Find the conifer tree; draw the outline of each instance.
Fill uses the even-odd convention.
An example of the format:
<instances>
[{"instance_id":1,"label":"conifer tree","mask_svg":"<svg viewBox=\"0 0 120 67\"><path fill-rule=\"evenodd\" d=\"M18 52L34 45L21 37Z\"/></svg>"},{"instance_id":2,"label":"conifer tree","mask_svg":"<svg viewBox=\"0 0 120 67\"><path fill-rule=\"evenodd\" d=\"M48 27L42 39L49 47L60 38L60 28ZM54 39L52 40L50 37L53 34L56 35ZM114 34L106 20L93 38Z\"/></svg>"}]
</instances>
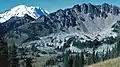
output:
<instances>
[{"instance_id":1,"label":"conifer tree","mask_svg":"<svg viewBox=\"0 0 120 67\"><path fill-rule=\"evenodd\" d=\"M32 58L26 58L25 63L26 63L26 67L32 67Z\"/></svg>"},{"instance_id":2,"label":"conifer tree","mask_svg":"<svg viewBox=\"0 0 120 67\"><path fill-rule=\"evenodd\" d=\"M13 43L10 50L10 67L18 67L18 63L17 52L17 48L16 44Z\"/></svg>"},{"instance_id":3,"label":"conifer tree","mask_svg":"<svg viewBox=\"0 0 120 67\"><path fill-rule=\"evenodd\" d=\"M118 41L116 45L117 52L116 50L117 53L117 56L120 56L120 41Z\"/></svg>"},{"instance_id":4,"label":"conifer tree","mask_svg":"<svg viewBox=\"0 0 120 67\"><path fill-rule=\"evenodd\" d=\"M93 63L95 63L95 48L93 48L93 52L92 57Z\"/></svg>"},{"instance_id":5,"label":"conifer tree","mask_svg":"<svg viewBox=\"0 0 120 67\"><path fill-rule=\"evenodd\" d=\"M85 53L81 52L81 57L80 61L81 59L80 63L80 67L83 67L84 65L84 54Z\"/></svg>"},{"instance_id":6,"label":"conifer tree","mask_svg":"<svg viewBox=\"0 0 120 67\"><path fill-rule=\"evenodd\" d=\"M79 63L82 62L78 53L75 58L75 65L76 63L75 67L79 67L83 64Z\"/></svg>"},{"instance_id":7,"label":"conifer tree","mask_svg":"<svg viewBox=\"0 0 120 67\"><path fill-rule=\"evenodd\" d=\"M73 57L71 56L69 56L69 67L73 67Z\"/></svg>"},{"instance_id":8,"label":"conifer tree","mask_svg":"<svg viewBox=\"0 0 120 67\"><path fill-rule=\"evenodd\" d=\"M97 51L95 57L96 55L96 60L95 58L96 62L97 62L101 61L99 60L99 56L98 53Z\"/></svg>"},{"instance_id":9,"label":"conifer tree","mask_svg":"<svg viewBox=\"0 0 120 67\"><path fill-rule=\"evenodd\" d=\"M104 49L103 49L101 58L103 62L105 60L104 51Z\"/></svg>"},{"instance_id":10,"label":"conifer tree","mask_svg":"<svg viewBox=\"0 0 120 67\"><path fill-rule=\"evenodd\" d=\"M69 54L67 53L64 54L63 52L63 60L64 66L62 67L68 67L68 62L69 58L68 60Z\"/></svg>"},{"instance_id":11,"label":"conifer tree","mask_svg":"<svg viewBox=\"0 0 120 67\"><path fill-rule=\"evenodd\" d=\"M0 67L8 67L9 66L8 61L8 45L7 44L1 36L0 38Z\"/></svg>"},{"instance_id":12,"label":"conifer tree","mask_svg":"<svg viewBox=\"0 0 120 67\"><path fill-rule=\"evenodd\" d=\"M108 47L105 54L105 60L107 60L109 55Z\"/></svg>"},{"instance_id":13,"label":"conifer tree","mask_svg":"<svg viewBox=\"0 0 120 67\"><path fill-rule=\"evenodd\" d=\"M111 53L110 49L108 49L108 53L109 53L108 59L111 59Z\"/></svg>"}]
</instances>

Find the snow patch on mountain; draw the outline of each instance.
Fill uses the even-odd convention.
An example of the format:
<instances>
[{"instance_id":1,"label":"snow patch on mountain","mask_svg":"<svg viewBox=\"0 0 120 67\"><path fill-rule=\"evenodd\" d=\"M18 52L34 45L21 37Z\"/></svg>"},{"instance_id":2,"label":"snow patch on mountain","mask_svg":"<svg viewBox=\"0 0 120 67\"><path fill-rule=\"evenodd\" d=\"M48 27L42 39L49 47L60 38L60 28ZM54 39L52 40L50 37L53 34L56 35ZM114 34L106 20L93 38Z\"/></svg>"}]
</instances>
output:
<instances>
[{"instance_id":1,"label":"snow patch on mountain","mask_svg":"<svg viewBox=\"0 0 120 67\"><path fill-rule=\"evenodd\" d=\"M33 18L36 19L42 15L46 16L47 15L49 14L47 11L39 7L28 6L24 5L19 5L15 7L10 10L5 12L5 13L0 14L0 23L6 22L7 21L12 17L17 16L18 17L22 17L26 14L27 14Z\"/></svg>"}]
</instances>

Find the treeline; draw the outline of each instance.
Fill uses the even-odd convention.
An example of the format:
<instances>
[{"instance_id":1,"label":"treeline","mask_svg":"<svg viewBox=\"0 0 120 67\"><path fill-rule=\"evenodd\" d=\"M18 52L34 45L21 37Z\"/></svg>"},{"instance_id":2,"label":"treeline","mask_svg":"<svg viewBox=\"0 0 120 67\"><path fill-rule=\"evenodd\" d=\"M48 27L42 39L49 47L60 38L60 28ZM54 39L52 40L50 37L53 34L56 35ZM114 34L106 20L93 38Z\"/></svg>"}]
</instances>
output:
<instances>
[{"instance_id":1,"label":"treeline","mask_svg":"<svg viewBox=\"0 0 120 67\"><path fill-rule=\"evenodd\" d=\"M117 41L117 42L114 47L108 48L104 50L104 49L101 51L99 52L95 50L98 48L94 47L93 47L91 52L88 52L84 50L80 52L82 53L73 53L70 51L68 51L64 53L63 54L56 57L54 57L47 61L44 67L50 67L48 66L53 67L51 66L58 67L84 67L85 65L89 65L99 62L104 61L108 59L114 58L120 56L120 41ZM0 45L1 43L0 50L1 48L0 55L0 56L5 55L6 55L7 58L9 55L8 63L10 64L6 64L9 66L7 67L32 67L32 62L33 64L32 58L28 57L26 57L23 55L19 56L17 50L18 52L17 48L18 49L17 45L13 43L9 48L9 53L7 53L8 49L7 47L7 43L3 42L5 41L0 40ZM5 48L5 49L3 52L2 49ZM2 65L1 67L3 67ZM6 67L5 65L4 67Z\"/></svg>"},{"instance_id":2,"label":"treeline","mask_svg":"<svg viewBox=\"0 0 120 67\"><path fill-rule=\"evenodd\" d=\"M92 51L90 52L92 53L87 52L84 50L80 53L72 53L69 51L65 53L62 54L62 55L52 58L46 62L46 63L45 67L53 66L64 67L84 67L85 65L89 65L99 62L114 58L120 56L120 41L117 41L117 42L114 47L108 48L104 50L104 49L101 51L100 52L96 51L96 47L93 47Z\"/></svg>"},{"instance_id":3,"label":"treeline","mask_svg":"<svg viewBox=\"0 0 120 67\"><path fill-rule=\"evenodd\" d=\"M23 56L25 55L18 55L18 51L17 53L18 49L17 45L13 43L10 47L9 45L9 61L8 59L9 64L8 67L32 67L33 59L34 58Z\"/></svg>"},{"instance_id":4,"label":"treeline","mask_svg":"<svg viewBox=\"0 0 120 67\"><path fill-rule=\"evenodd\" d=\"M12 44L9 48L8 45L1 36L0 38L0 67L32 67L32 58L23 57L18 55L17 49L18 49L16 45L14 44ZM23 61L24 64L22 65L20 64L20 60L24 60Z\"/></svg>"}]
</instances>

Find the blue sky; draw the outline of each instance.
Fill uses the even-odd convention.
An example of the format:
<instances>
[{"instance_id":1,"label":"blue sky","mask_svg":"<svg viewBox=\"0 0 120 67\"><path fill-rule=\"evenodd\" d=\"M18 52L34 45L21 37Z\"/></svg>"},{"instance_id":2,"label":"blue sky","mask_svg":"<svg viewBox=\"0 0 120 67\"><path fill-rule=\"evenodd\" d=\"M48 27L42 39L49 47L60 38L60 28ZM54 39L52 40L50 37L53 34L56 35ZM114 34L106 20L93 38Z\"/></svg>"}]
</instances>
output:
<instances>
[{"instance_id":1,"label":"blue sky","mask_svg":"<svg viewBox=\"0 0 120 67\"><path fill-rule=\"evenodd\" d=\"M113 4L119 6L120 6L120 0L0 0L0 12L4 12L4 11L12 8L18 5L22 5L20 4L24 5L35 6L40 6L40 7L45 9L50 12L57 11L55 10L62 8L60 9L67 8L74 6L72 5L86 3L99 4L106 3Z\"/></svg>"}]
</instances>

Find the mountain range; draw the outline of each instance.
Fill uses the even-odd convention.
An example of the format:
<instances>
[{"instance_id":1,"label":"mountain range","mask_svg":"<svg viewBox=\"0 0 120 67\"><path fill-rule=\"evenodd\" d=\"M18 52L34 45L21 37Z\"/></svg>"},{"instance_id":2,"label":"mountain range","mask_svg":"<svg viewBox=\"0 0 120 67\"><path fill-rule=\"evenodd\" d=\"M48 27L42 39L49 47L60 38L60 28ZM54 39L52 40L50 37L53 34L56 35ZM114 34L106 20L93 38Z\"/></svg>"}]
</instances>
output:
<instances>
[{"instance_id":1,"label":"mountain range","mask_svg":"<svg viewBox=\"0 0 120 67\"><path fill-rule=\"evenodd\" d=\"M73 52L81 52L82 49L85 49L89 51L95 46L96 47L96 51L100 51L103 49L105 49L113 47L116 42L116 39L119 38L120 18L120 8L115 5L112 5L105 3L101 5L94 5L90 3L86 4L85 3L80 5L78 4L73 6L72 8L60 9L55 12L49 13L45 10L39 7L33 7L22 5L17 6L12 9L7 11L4 13L0 14L0 31L1 35L0 36L3 36L6 40L9 45L10 43L9 47L13 42L18 46L19 49L23 49L29 54L32 52L30 51L41 53L56 53L60 51L65 51L69 50Z\"/></svg>"}]
</instances>

